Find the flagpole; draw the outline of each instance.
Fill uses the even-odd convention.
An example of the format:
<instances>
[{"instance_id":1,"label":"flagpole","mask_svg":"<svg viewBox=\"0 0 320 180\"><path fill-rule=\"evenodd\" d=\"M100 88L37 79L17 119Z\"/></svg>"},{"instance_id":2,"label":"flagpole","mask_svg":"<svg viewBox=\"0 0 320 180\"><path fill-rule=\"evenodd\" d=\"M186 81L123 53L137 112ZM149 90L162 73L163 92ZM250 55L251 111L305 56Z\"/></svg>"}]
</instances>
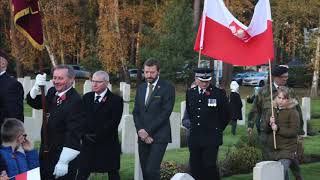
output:
<instances>
[{"instance_id":1,"label":"flagpole","mask_svg":"<svg viewBox=\"0 0 320 180\"><path fill-rule=\"evenodd\" d=\"M272 117L274 117L274 110L273 103L272 100L273 102L273 97L272 82L272 78L271 71L272 73L271 62L269 58L269 75L270 91L271 107ZM276 131L273 130L273 135L274 149L277 149L276 140Z\"/></svg>"},{"instance_id":2,"label":"flagpole","mask_svg":"<svg viewBox=\"0 0 320 180\"><path fill-rule=\"evenodd\" d=\"M201 61L201 49L202 51L201 47L199 50L198 61L198 67L200 67Z\"/></svg>"},{"instance_id":3,"label":"flagpole","mask_svg":"<svg viewBox=\"0 0 320 180\"><path fill-rule=\"evenodd\" d=\"M198 63L198 67L200 67L201 57L201 52L203 48L204 35L205 29L205 24L206 20L205 22L206 16L207 0L205 0L204 5L202 17L201 22L201 30L200 43L199 54Z\"/></svg>"}]
</instances>

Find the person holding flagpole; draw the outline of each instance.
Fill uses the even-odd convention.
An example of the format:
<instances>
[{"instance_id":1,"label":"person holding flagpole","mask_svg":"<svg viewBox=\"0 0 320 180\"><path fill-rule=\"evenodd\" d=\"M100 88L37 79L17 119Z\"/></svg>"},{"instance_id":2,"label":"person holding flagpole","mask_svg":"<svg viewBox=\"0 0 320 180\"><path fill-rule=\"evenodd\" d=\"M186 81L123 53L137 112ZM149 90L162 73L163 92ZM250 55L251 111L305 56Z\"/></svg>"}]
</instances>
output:
<instances>
[{"instance_id":1,"label":"person holding flagpole","mask_svg":"<svg viewBox=\"0 0 320 180\"><path fill-rule=\"evenodd\" d=\"M82 100L80 96L72 86L74 82L75 73L72 67L65 65L58 65L53 68L53 85L55 86L49 89L46 95L46 103L47 111L45 112L48 118L47 121L47 129L45 129L43 125L41 130L40 165L41 179L50 180L56 179L63 180L74 180L77 172L77 157L80 152L80 139L82 135L85 114L84 113L84 108ZM46 82L46 74L38 74L36 77L35 83L27 96L27 103L33 108L38 109L42 109L42 104L40 92L40 86L45 86Z\"/></svg>"},{"instance_id":2,"label":"person holding flagpole","mask_svg":"<svg viewBox=\"0 0 320 180\"><path fill-rule=\"evenodd\" d=\"M258 93L255 98L252 108L248 115L248 135L251 136L253 132L253 128L256 120L260 117L260 122L261 124L267 121L267 113L271 108L271 100L270 85L267 85L259 89ZM281 86L286 86L288 78L288 67L279 65L273 68L271 73L273 78L272 87L272 100L276 99L275 98L277 93L277 89ZM294 159L291 168L293 173L298 180L302 179L300 173L299 161L296 159ZM298 134L300 135L304 134L303 128L303 124L302 113L300 105L297 103L295 107L298 113L299 117L299 129ZM267 136L263 127L260 127L260 132L259 139L261 144L266 144ZM298 103L298 99L293 89L289 88L289 97L296 100ZM263 157L265 160L267 152L264 151L266 149L263 149ZM301 147L299 147L298 151L301 151Z\"/></svg>"}]
</instances>

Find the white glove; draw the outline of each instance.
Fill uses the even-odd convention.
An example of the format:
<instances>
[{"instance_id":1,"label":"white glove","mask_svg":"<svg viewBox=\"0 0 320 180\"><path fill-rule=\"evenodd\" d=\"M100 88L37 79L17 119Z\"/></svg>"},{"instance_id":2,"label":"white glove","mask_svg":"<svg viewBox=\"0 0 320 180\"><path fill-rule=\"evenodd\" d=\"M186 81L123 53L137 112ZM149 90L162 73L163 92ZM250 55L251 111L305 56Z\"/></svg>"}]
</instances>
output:
<instances>
[{"instance_id":1,"label":"white glove","mask_svg":"<svg viewBox=\"0 0 320 180\"><path fill-rule=\"evenodd\" d=\"M35 99L38 94L40 94L40 86L45 86L46 82L46 75L45 73L43 74L38 74L35 79L35 83L33 87L31 88L30 93L30 97L33 99Z\"/></svg>"},{"instance_id":2,"label":"white glove","mask_svg":"<svg viewBox=\"0 0 320 180\"><path fill-rule=\"evenodd\" d=\"M64 146L60 156L59 160L55 167L53 174L53 176L54 174L56 179L60 177L65 176L68 172L68 166L69 162L76 158L77 156L80 152L76 150L69 148L65 147Z\"/></svg>"}]
</instances>

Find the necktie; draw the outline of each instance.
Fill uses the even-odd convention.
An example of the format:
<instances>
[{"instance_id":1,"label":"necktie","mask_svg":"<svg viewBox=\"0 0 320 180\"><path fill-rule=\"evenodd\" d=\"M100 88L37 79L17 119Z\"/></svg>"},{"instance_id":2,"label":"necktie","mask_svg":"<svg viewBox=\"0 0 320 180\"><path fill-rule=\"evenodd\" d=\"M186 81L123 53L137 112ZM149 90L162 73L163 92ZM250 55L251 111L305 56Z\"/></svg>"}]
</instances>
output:
<instances>
[{"instance_id":1,"label":"necktie","mask_svg":"<svg viewBox=\"0 0 320 180\"><path fill-rule=\"evenodd\" d=\"M99 99L100 99L101 96L97 95L99 96L96 96L94 103L100 103Z\"/></svg>"},{"instance_id":2,"label":"necktie","mask_svg":"<svg viewBox=\"0 0 320 180\"><path fill-rule=\"evenodd\" d=\"M204 91L203 89L200 89L200 95L203 95Z\"/></svg>"},{"instance_id":3,"label":"necktie","mask_svg":"<svg viewBox=\"0 0 320 180\"><path fill-rule=\"evenodd\" d=\"M148 87L148 93L146 101L146 104L148 104L148 102L153 91L153 84L149 84Z\"/></svg>"},{"instance_id":4,"label":"necktie","mask_svg":"<svg viewBox=\"0 0 320 180\"><path fill-rule=\"evenodd\" d=\"M61 97L57 95L56 98L56 103L58 107L62 102L62 101Z\"/></svg>"}]
</instances>

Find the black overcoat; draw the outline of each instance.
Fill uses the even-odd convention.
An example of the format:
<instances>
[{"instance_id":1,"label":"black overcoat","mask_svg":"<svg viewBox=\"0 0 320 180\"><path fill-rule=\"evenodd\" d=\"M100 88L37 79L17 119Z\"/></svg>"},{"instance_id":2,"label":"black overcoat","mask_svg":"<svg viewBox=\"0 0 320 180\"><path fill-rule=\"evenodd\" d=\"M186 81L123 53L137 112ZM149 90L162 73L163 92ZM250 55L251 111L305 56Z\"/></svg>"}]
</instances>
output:
<instances>
[{"instance_id":1,"label":"black overcoat","mask_svg":"<svg viewBox=\"0 0 320 180\"><path fill-rule=\"evenodd\" d=\"M5 118L16 118L22 121L24 120L23 109L24 90L20 82L12 78L6 73L5 73L0 76L0 126L2 125Z\"/></svg>"},{"instance_id":2,"label":"black overcoat","mask_svg":"<svg viewBox=\"0 0 320 180\"><path fill-rule=\"evenodd\" d=\"M230 95L230 104L231 116L232 114L231 119L236 120L242 120L242 112L241 110L243 105L239 93L233 92L231 92Z\"/></svg>"},{"instance_id":3,"label":"black overcoat","mask_svg":"<svg viewBox=\"0 0 320 180\"><path fill-rule=\"evenodd\" d=\"M81 98L74 88L72 88L66 92L65 98L60 105L57 105L56 98L57 100L55 87L51 87L48 91L46 98L48 121L47 128L48 153L44 153L44 128L41 129L41 144L39 156L40 164L40 168L42 177L46 176L50 180L55 167L55 166L59 159L63 147L67 147L76 150L80 151L80 139L83 133L84 121L84 112L83 103ZM36 109L41 109L41 96L39 95L34 99L30 98L30 93L28 93L27 98L27 103L32 107ZM77 158L69 163L69 170L75 170L77 167L76 163L78 158Z\"/></svg>"},{"instance_id":4,"label":"black overcoat","mask_svg":"<svg viewBox=\"0 0 320 180\"><path fill-rule=\"evenodd\" d=\"M108 88L107 92L100 103L94 103L95 96L95 92L89 92L83 96L83 100L85 107L86 116L85 129L85 134L90 136L90 140L83 136L83 143L81 148L80 159L80 167L86 169L90 170L92 172L106 172L112 170L118 170L120 167L120 158L121 148L118 137L118 127L122 116L123 108L123 100L120 96L113 94Z\"/></svg>"},{"instance_id":5,"label":"black overcoat","mask_svg":"<svg viewBox=\"0 0 320 180\"><path fill-rule=\"evenodd\" d=\"M225 91L221 89L214 87L211 84L206 90L205 94L199 94L198 87L192 88L187 90L186 97L186 109L190 119L191 125L189 141L189 146L200 146L213 145L220 146L223 142L223 132L230 119L228 102ZM212 106L207 104L210 98L213 101Z\"/></svg>"}]
</instances>

